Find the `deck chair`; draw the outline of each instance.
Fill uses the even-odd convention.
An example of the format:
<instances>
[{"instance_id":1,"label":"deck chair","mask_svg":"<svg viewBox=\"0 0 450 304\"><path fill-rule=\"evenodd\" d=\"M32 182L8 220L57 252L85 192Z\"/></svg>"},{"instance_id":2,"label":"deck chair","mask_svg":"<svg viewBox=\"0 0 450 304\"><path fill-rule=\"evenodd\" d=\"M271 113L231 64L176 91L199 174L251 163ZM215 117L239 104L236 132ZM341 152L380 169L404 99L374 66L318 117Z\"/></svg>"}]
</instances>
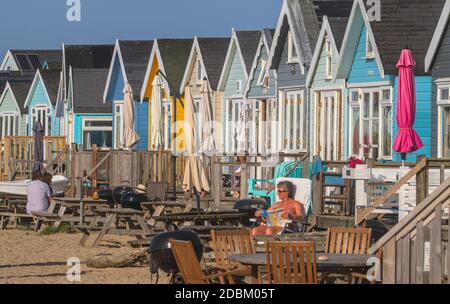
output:
<instances>
[{"instance_id":1,"label":"deck chair","mask_svg":"<svg viewBox=\"0 0 450 304\"><path fill-rule=\"evenodd\" d=\"M181 273L181 275L185 284L208 284L213 283L214 280L217 279L223 284L227 281L224 280L229 277L238 273L238 271L220 272L215 274L207 275L205 273L202 269L196 255L195 251L191 242L189 241L181 241L172 239L169 240L171 247L173 253L178 267Z\"/></svg>"},{"instance_id":2,"label":"deck chair","mask_svg":"<svg viewBox=\"0 0 450 304\"><path fill-rule=\"evenodd\" d=\"M372 230L369 228L349 228L331 227L333 228L328 228L325 252L327 253L344 254L353 254L362 255L366 254L371 245L371 239Z\"/></svg>"},{"instance_id":3,"label":"deck chair","mask_svg":"<svg viewBox=\"0 0 450 304\"><path fill-rule=\"evenodd\" d=\"M274 195L273 195L275 191L270 191L270 193L268 189L260 189L256 186L258 182L259 183L268 183L274 185L277 178L285 177L286 175L297 163L296 161L288 161L280 164L275 167L274 178L269 180L263 179L248 179L248 197L251 198L262 197L270 201L270 205L274 203ZM297 168L290 173L288 177L294 177L298 178L302 177L303 171L303 162L296 167Z\"/></svg>"},{"instance_id":4,"label":"deck chair","mask_svg":"<svg viewBox=\"0 0 450 304\"><path fill-rule=\"evenodd\" d=\"M314 241L288 241L290 242L269 241L266 245L267 273L269 284L317 284L318 282L316 254Z\"/></svg>"},{"instance_id":5,"label":"deck chair","mask_svg":"<svg viewBox=\"0 0 450 304\"><path fill-rule=\"evenodd\" d=\"M307 227L308 217L312 212L312 182L310 179L302 178L276 178L276 186L279 182L286 181L292 182L296 188L295 194L294 198L302 203L304 208L305 217L303 221L296 223L300 225L300 231L295 232L306 232ZM282 233L290 232L285 230Z\"/></svg>"},{"instance_id":6,"label":"deck chair","mask_svg":"<svg viewBox=\"0 0 450 304\"><path fill-rule=\"evenodd\" d=\"M227 271L236 270L241 270L241 276L245 277L251 275L251 268L243 266L239 263L233 262L228 260L229 256L237 254L252 254L256 252L254 242L250 230L246 229L240 230L211 230L211 243L214 253L216 264L217 267ZM230 283L235 283L234 277L229 277Z\"/></svg>"}]
</instances>

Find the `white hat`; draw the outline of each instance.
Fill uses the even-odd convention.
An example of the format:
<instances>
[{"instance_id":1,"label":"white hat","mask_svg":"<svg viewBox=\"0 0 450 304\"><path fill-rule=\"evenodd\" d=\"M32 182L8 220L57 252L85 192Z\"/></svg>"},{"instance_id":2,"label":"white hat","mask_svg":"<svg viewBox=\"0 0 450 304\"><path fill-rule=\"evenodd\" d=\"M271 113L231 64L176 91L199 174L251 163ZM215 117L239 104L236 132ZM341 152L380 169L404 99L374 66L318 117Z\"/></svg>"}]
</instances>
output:
<instances>
[{"instance_id":1,"label":"white hat","mask_svg":"<svg viewBox=\"0 0 450 304\"><path fill-rule=\"evenodd\" d=\"M140 184L135 188L138 190L145 192L147 191L147 187L145 185L141 184Z\"/></svg>"}]
</instances>

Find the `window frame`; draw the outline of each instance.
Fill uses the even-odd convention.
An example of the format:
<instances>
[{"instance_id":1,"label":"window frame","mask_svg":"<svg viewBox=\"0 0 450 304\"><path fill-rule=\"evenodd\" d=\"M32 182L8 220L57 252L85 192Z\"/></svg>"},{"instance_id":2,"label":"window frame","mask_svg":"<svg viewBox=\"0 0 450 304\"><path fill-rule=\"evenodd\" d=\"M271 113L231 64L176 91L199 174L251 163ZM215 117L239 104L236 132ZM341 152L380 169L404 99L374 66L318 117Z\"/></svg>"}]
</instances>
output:
<instances>
[{"instance_id":1,"label":"window frame","mask_svg":"<svg viewBox=\"0 0 450 304\"><path fill-rule=\"evenodd\" d=\"M332 53L333 53L332 49L331 42L328 36L325 39L325 44L326 62L326 71L325 69L326 79L328 80L332 79L332 73L333 75L332 66Z\"/></svg>"},{"instance_id":2,"label":"window frame","mask_svg":"<svg viewBox=\"0 0 450 304\"><path fill-rule=\"evenodd\" d=\"M294 39L291 30L289 30L287 35L288 39L288 64L298 63L300 62L296 49L295 50Z\"/></svg>"},{"instance_id":3,"label":"window frame","mask_svg":"<svg viewBox=\"0 0 450 304\"><path fill-rule=\"evenodd\" d=\"M267 62L269 62L265 59L261 59L260 63L261 69L260 73L257 80L257 86L264 86L264 82L266 74Z\"/></svg>"},{"instance_id":4,"label":"window frame","mask_svg":"<svg viewBox=\"0 0 450 304\"><path fill-rule=\"evenodd\" d=\"M123 115L124 101L116 101L114 102L113 123L113 127L114 133L113 131L114 141L114 148L117 149L122 149L123 147L123 124L124 126ZM118 115L120 118L120 126L117 126L117 119ZM117 108L119 108L119 112L117 112Z\"/></svg>"},{"instance_id":5,"label":"window frame","mask_svg":"<svg viewBox=\"0 0 450 304\"><path fill-rule=\"evenodd\" d=\"M366 28L366 45L365 43L366 51L366 59L373 59L375 56L374 51L374 47L372 42L370 38L368 30ZM369 47L370 45L370 49Z\"/></svg>"},{"instance_id":6,"label":"window frame","mask_svg":"<svg viewBox=\"0 0 450 304\"><path fill-rule=\"evenodd\" d=\"M41 116L45 117L44 130L44 136L51 136L52 128L52 114L51 109L48 105L44 104L38 104L34 106L33 106L31 110L31 131L33 130L35 120L37 122ZM44 114L40 113L44 112Z\"/></svg>"},{"instance_id":7,"label":"window frame","mask_svg":"<svg viewBox=\"0 0 450 304\"><path fill-rule=\"evenodd\" d=\"M364 128L364 102L363 98L364 94L370 94L370 101L369 118L365 118L369 121L369 127L372 131L374 119L378 121L378 142L377 146L378 152L377 156L371 155L378 160L392 160L393 158L392 139L391 142L390 155L384 155L384 135L383 131L386 122L383 118L383 110L387 107L391 107L391 116L394 113L393 108L393 86L383 86L381 87L376 87L354 88L349 91L349 112L350 114L353 108L359 108L359 154L355 155L352 150L354 143L352 133L352 127L354 123L352 115L349 115L349 134L348 132L349 140L349 155L355 157L364 157L364 148L363 144ZM373 97L375 93L379 93L378 108L378 117L375 118L372 113L373 109ZM390 131L391 139L393 135L394 125L392 122L394 117L390 116L391 124ZM383 92L389 90L390 92L390 99L383 99ZM352 99L353 95L356 91L358 94L358 100L356 101ZM369 145L369 150L376 146ZM373 151L369 152L373 154Z\"/></svg>"},{"instance_id":8,"label":"window frame","mask_svg":"<svg viewBox=\"0 0 450 304\"><path fill-rule=\"evenodd\" d=\"M82 144L84 148L84 132L93 131L107 132L111 131L111 137L115 136L114 135L114 130L113 126L114 122L114 118L112 117L105 116L103 117L87 116L82 118L81 140L81 144ZM88 122L92 122L93 121L106 121L111 122L111 126L86 126L87 121ZM109 149L112 148L112 147L108 147L105 149ZM100 148L105 148L103 147L97 147ZM111 141L111 146L112 146L112 142Z\"/></svg>"},{"instance_id":9,"label":"window frame","mask_svg":"<svg viewBox=\"0 0 450 304\"><path fill-rule=\"evenodd\" d=\"M308 138L307 127L308 129L307 121L308 115L307 102L305 94L305 89L297 89L295 90L289 90L280 92L281 101L278 105L279 109L280 132L279 139L279 150L288 153L306 152L308 148ZM290 132L292 131L292 134L286 135L286 131ZM298 100L298 96L301 96L301 101ZM290 113L292 109L295 113ZM294 125L291 130L291 124ZM294 141L297 137L297 143ZM294 100L289 98L294 97ZM292 102L293 106L290 106Z\"/></svg>"},{"instance_id":10,"label":"window frame","mask_svg":"<svg viewBox=\"0 0 450 304\"><path fill-rule=\"evenodd\" d=\"M444 129L444 112L446 108L450 108L450 82L440 82L437 80L438 83L436 87L436 101L438 108L438 157L444 157L444 145L445 141L444 137L446 133ZM442 89L447 89L449 93L448 99L442 99Z\"/></svg>"}]
</instances>

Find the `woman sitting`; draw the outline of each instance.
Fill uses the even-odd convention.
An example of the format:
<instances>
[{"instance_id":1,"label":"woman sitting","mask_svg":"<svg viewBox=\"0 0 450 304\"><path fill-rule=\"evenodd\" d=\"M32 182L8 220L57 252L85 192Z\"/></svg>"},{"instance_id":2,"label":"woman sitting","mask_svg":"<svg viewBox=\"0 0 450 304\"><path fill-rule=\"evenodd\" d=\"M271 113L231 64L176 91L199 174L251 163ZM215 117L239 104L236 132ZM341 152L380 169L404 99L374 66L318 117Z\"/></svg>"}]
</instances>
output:
<instances>
[{"instance_id":1,"label":"woman sitting","mask_svg":"<svg viewBox=\"0 0 450 304\"><path fill-rule=\"evenodd\" d=\"M258 210L255 215L262 219L262 224L252 230L252 236L261 235L271 235L281 233L286 226L281 226L273 225L269 226L267 222L267 217L265 216L267 212L275 212L279 211L281 214L281 218L285 220L289 220L300 221L304 220L304 209L302 203L294 199L294 186L291 182L287 181L283 181L277 184L277 195L280 201L279 201L269 208L266 212Z\"/></svg>"}]
</instances>

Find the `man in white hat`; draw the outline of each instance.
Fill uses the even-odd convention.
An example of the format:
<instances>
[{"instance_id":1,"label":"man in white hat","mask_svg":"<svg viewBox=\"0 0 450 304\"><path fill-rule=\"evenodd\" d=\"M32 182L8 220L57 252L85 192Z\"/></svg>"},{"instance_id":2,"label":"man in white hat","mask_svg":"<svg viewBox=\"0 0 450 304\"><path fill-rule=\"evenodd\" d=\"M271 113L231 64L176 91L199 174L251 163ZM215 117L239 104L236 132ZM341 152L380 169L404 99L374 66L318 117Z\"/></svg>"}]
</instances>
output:
<instances>
[{"instance_id":1,"label":"man in white hat","mask_svg":"<svg viewBox=\"0 0 450 304\"><path fill-rule=\"evenodd\" d=\"M136 192L137 193L146 194L147 192L147 187L144 185L142 184L140 184L135 188Z\"/></svg>"}]
</instances>

